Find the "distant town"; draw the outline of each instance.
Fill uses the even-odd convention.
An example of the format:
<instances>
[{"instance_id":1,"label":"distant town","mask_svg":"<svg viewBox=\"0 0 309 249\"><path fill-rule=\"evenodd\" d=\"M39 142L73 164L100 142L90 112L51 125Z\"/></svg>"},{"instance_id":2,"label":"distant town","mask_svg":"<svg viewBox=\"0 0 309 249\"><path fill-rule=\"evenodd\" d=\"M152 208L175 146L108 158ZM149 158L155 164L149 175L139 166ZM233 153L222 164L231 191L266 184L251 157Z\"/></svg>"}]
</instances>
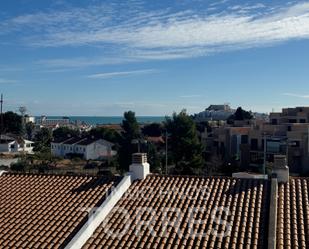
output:
<instances>
[{"instance_id":1,"label":"distant town","mask_svg":"<svg viewBox=\"0 0 309 249\"><path fill-rule=\"evenodd\" d=\"M134 112L130 111L125 113L121 123L99 124L94 125L67 117L60 118L36 117L28 115L25 107L19 108L19 113L7 111L1 115L1 139L0 150L1 154L0 165L1 169L16 172L32 172L68 174L120 174L126 171L131 161L131 154L135 152L147 153L152 170L159 173L170 174L221 175L231 175L238 172L246 172L266 174L271 174L274 164L283 157L289 167L289 173L298 176L305 176L309 174L309 107L302 107L284 108L281 112L264 114L244 110L240 107L234 109L228 104L211 105L201 112L193 115L188 115L185 110L170 117L162 118L162 121L143 123L138 122ZM186 155L186 151L190 151L190 155Z\"/></svg>"}]
</instances>

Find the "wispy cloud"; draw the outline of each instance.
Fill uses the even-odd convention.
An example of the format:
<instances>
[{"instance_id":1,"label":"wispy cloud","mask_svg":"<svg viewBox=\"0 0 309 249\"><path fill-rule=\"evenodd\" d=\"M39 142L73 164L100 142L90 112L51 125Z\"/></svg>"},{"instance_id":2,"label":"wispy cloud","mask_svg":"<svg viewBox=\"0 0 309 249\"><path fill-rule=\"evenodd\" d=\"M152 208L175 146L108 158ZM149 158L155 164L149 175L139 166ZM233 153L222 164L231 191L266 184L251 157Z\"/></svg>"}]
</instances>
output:
<instances>
[{"instance_id":1,"label":"wispy cloud","mask_svg":"<svg viewBox=\"0 0 309 249\"><path fill-rule=\"evenodd\" d=\"M0 26L0 35L5 35L9 32L23 31L21 39L25 44L38 47L87 46L98 46L98 50L103 54L99 62L78 60L75 62L79 65L88 66L96 63L101 64L129 62L137 60L163 60L206 56L210 54L232 50L273 45L282 42L298 39L309 39L309 2L296 3L277 6L267 6L260 4L229 6L223 10L210 14L203 10L191 9L176 10L172 8L164 9L148 10L143 7L142 1L134 1L134 4L116 3L111 0L110 4L101 5L84 8L71 8L66 10L54 12L42 12L19 16L2 22ZM54 60L56 65L67 62L59 60ZM222 5L228 2L223 0ZM52 60L47 62L52 64Z\"/></svg>"},{"instance_id":2,"label":"wispy cloud","mask_svg":"<svg viewBox=\"0 0 309 249\"><path fill-rule=\"evenodd\" d=\"M309 99L309 95L305 95L292 93L283 93L282 95L286 96L297 97L298 98Z\"/></svg>"},{"instance_id":3,"label":"wispy cloud","mask_svg":"<svg viewBox=\"0 0 309 249\"><path fill-rule=\"evenodd\" d=\"M39 66L47 68L47 71L52 72L67 71L65 70L71 69L87 67L91 66L110 65L124 63L139 61L136 59L130 58L123 56L125 57L120 57L109 55L111 56L107 56L97 57L99 56L91 57L86 57L88 56L82 57L63 58L57 59L46 59L37 61L36 64ZM52 68L57 68L56 70Z\"/></svg>"},{"instance_id":4,"label":"wispy cloud","mask_svg":"<svg viewBox=\"0 0 309 249\"><path fill-rule=\"evenodd\" d=\"M0 78L0 84L6 84L17 83L18 81L17 80L7 79Z\"/></svg>"},{"instance_id":5,"label":"wispy cloud","mask_svg":"<svg viewBox=\"0 0 309 249\"><path fill-rule=\"evenodd\" d=\"M154 73L158 71L154 69L144 69L146 70L141 70L127 71L111 72L101 73L89 75L86 77L93 79L103 79L119 77L123 77L136 75L140 75Z\"/></svg>"},{"instance_id":6,"label":"wispy cloud","mask_svg":"<svg viewBox=\"0 0 309 249\"><path fill-rule=\"evenodd\" d=\"M201 95L195 94L191 95L184 95L178 96L181 98L196 98L201 97Z\"/></svg>"}]
</instances>

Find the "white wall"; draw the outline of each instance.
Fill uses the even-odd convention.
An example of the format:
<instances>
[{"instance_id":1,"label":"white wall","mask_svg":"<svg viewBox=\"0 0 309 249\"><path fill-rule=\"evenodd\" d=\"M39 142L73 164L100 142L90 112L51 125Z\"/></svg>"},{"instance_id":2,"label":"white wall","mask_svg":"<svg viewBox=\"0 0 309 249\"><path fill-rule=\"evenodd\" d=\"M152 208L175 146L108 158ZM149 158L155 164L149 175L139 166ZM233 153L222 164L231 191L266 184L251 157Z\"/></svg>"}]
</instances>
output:
<instances>
[{"instance_id":1,"label":"white wall","mask_svg":"<svg viewBox=\"0 0 309 249\"><path fill-rule=\"evenodd\" d=\"M0 144L0 152L18 152L19 147L18 142L17 144L14 140L13 142L11 142L4 144ZM11 148L12 145L14 145L14 148Z\"/></svg>"},{"instance_id":2,"label":"white wall","mask_svg":"<svg viewBox=\"0 0 309 249\"><path fill-rule=\"evenodd\" d=\"M51 143L51 153L56 156L63 157L64 157L69 153L75 153L82 154L84 155L84 159L89 160L95 160L101 158L114 156L116 154L112 149L110 143L104 142L104 140L99 140L87 145L80 145L76 144L70 145L54 143ZM72 150L70 149L72 146Z\"/></svg>"},{"instance_id":3,"label":"white wall","mask_svg":"<svg viewBox=\"0 0 309 249\"><path fill-rule=\"evenodd\" d=\"M51 151L52 155L60 157L64 156L63 153L62 148L62 144L56 143L51 143Z\"/></svg>"},{"instance_id":4,"label":"white wall","mask_svg":"<svg viewBox=\"0 0 309 249\"><path fill-rule=\"evenodd\" d=\"M22 148L22 146L19 146L19 150L20 152L33 153L33 142L26 140L25 141L25 142Z\"/></svg>"},{"instance_id":5,"label":"white wall","mask_svg":"<svg viewBox=\"0 0 309 249\"><path fill-rule=\"evenodd\" d=\"M108 148L104 145L98 142L95 142L87 146L85 156L86 160L92 159L93 160L100 158L105 157L108 155Z\"/></svg>"}]
</instances>

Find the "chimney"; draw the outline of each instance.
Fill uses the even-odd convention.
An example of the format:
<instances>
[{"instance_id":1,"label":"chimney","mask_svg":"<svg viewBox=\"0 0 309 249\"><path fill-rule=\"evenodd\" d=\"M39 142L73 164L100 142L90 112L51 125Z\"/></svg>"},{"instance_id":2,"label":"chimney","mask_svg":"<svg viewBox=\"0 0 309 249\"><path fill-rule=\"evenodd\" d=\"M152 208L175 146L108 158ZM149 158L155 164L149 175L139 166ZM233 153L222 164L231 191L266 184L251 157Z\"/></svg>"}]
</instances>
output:
<instances>
[{"instance_id":1,"label":"chimney","mask_svg":"<svg viewBox=\"0 0 309 249\"><path fill-rule=\"evenodd\" d=\"M275 155L274 158L274 165L272 170L272 174L275 174L279 183L285 183L289 181L289 168L287 165L286 155Z\"/></svg>"},{"instance_id":2,"label":"chimney","mask_svg":"<svg viewBox=\"0 0 309 249\"><path fill-rule=\"evenodd\" d=\"M130 171L132 175L133 180L139 179L140 180L145 179L146 177L150 172L150 166L147 161L147 154L145 153L136 153L132 154L132 163L130 166Z\"/></svg>"}]
</instances>

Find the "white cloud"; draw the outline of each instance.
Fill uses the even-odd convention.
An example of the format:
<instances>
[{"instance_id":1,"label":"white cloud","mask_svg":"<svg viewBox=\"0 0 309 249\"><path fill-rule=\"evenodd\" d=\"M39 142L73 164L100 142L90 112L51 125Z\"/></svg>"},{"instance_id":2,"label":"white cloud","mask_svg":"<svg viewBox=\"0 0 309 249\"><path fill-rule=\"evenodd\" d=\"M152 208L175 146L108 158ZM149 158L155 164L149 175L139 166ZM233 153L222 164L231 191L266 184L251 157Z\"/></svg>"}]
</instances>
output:
<instances>
[{"instance_id":1,"label":"white cloud","mask_svg":"<svg viewBox=\"0 0 309 249\"><path fill-rule=\"evenodd\" d=\"M223 11L212 14L194 9L178 11L172 9L156 10L149 11L143 8L140 1L136 1L132 6L125 3L117 4L113 3L85 8L73 8L57 12L37 13L19 16L3 22L0 26L0 34L4 35L8 32L24 31L22 39L29 45L41 47L82 46L99 46L97 51L102 51L102 58L97 61L75 58L73 66L84 66L129 62L137 60L174 59L204 56L214 53L254 47L268 46L291 40L309 38L309 3L307 2L270 7L263 4L242 5L232 6ZM50 60L45 62L59 66L62 62L66 66L67 61L55 60Z\"/></svg>"},{"instance_id":2,"label":"white cloud","mask_svg":"<svg viewBox=\"0 0 309 249\"><path fill-rule=\"evenodd\" d=\"M301 98L305 99L309 99L309 95L305 95L292 93L284 93L281 95L287 96Z\"/></svg>"},{"instance_id":3,"label":"white cloud","mask_svg":"<svg viewBox=\"0 0 309 249\"><path fill-rule=\"evenodd\" d=\"M118 77L130 76L137 75L148 74L152 73L157 72L156 70L152 69L146 69L144 70L139 70L129 71L111 72L101 73L89 75L86 77L93 79L104 79Z\"/></svg>"}]
</instances>

